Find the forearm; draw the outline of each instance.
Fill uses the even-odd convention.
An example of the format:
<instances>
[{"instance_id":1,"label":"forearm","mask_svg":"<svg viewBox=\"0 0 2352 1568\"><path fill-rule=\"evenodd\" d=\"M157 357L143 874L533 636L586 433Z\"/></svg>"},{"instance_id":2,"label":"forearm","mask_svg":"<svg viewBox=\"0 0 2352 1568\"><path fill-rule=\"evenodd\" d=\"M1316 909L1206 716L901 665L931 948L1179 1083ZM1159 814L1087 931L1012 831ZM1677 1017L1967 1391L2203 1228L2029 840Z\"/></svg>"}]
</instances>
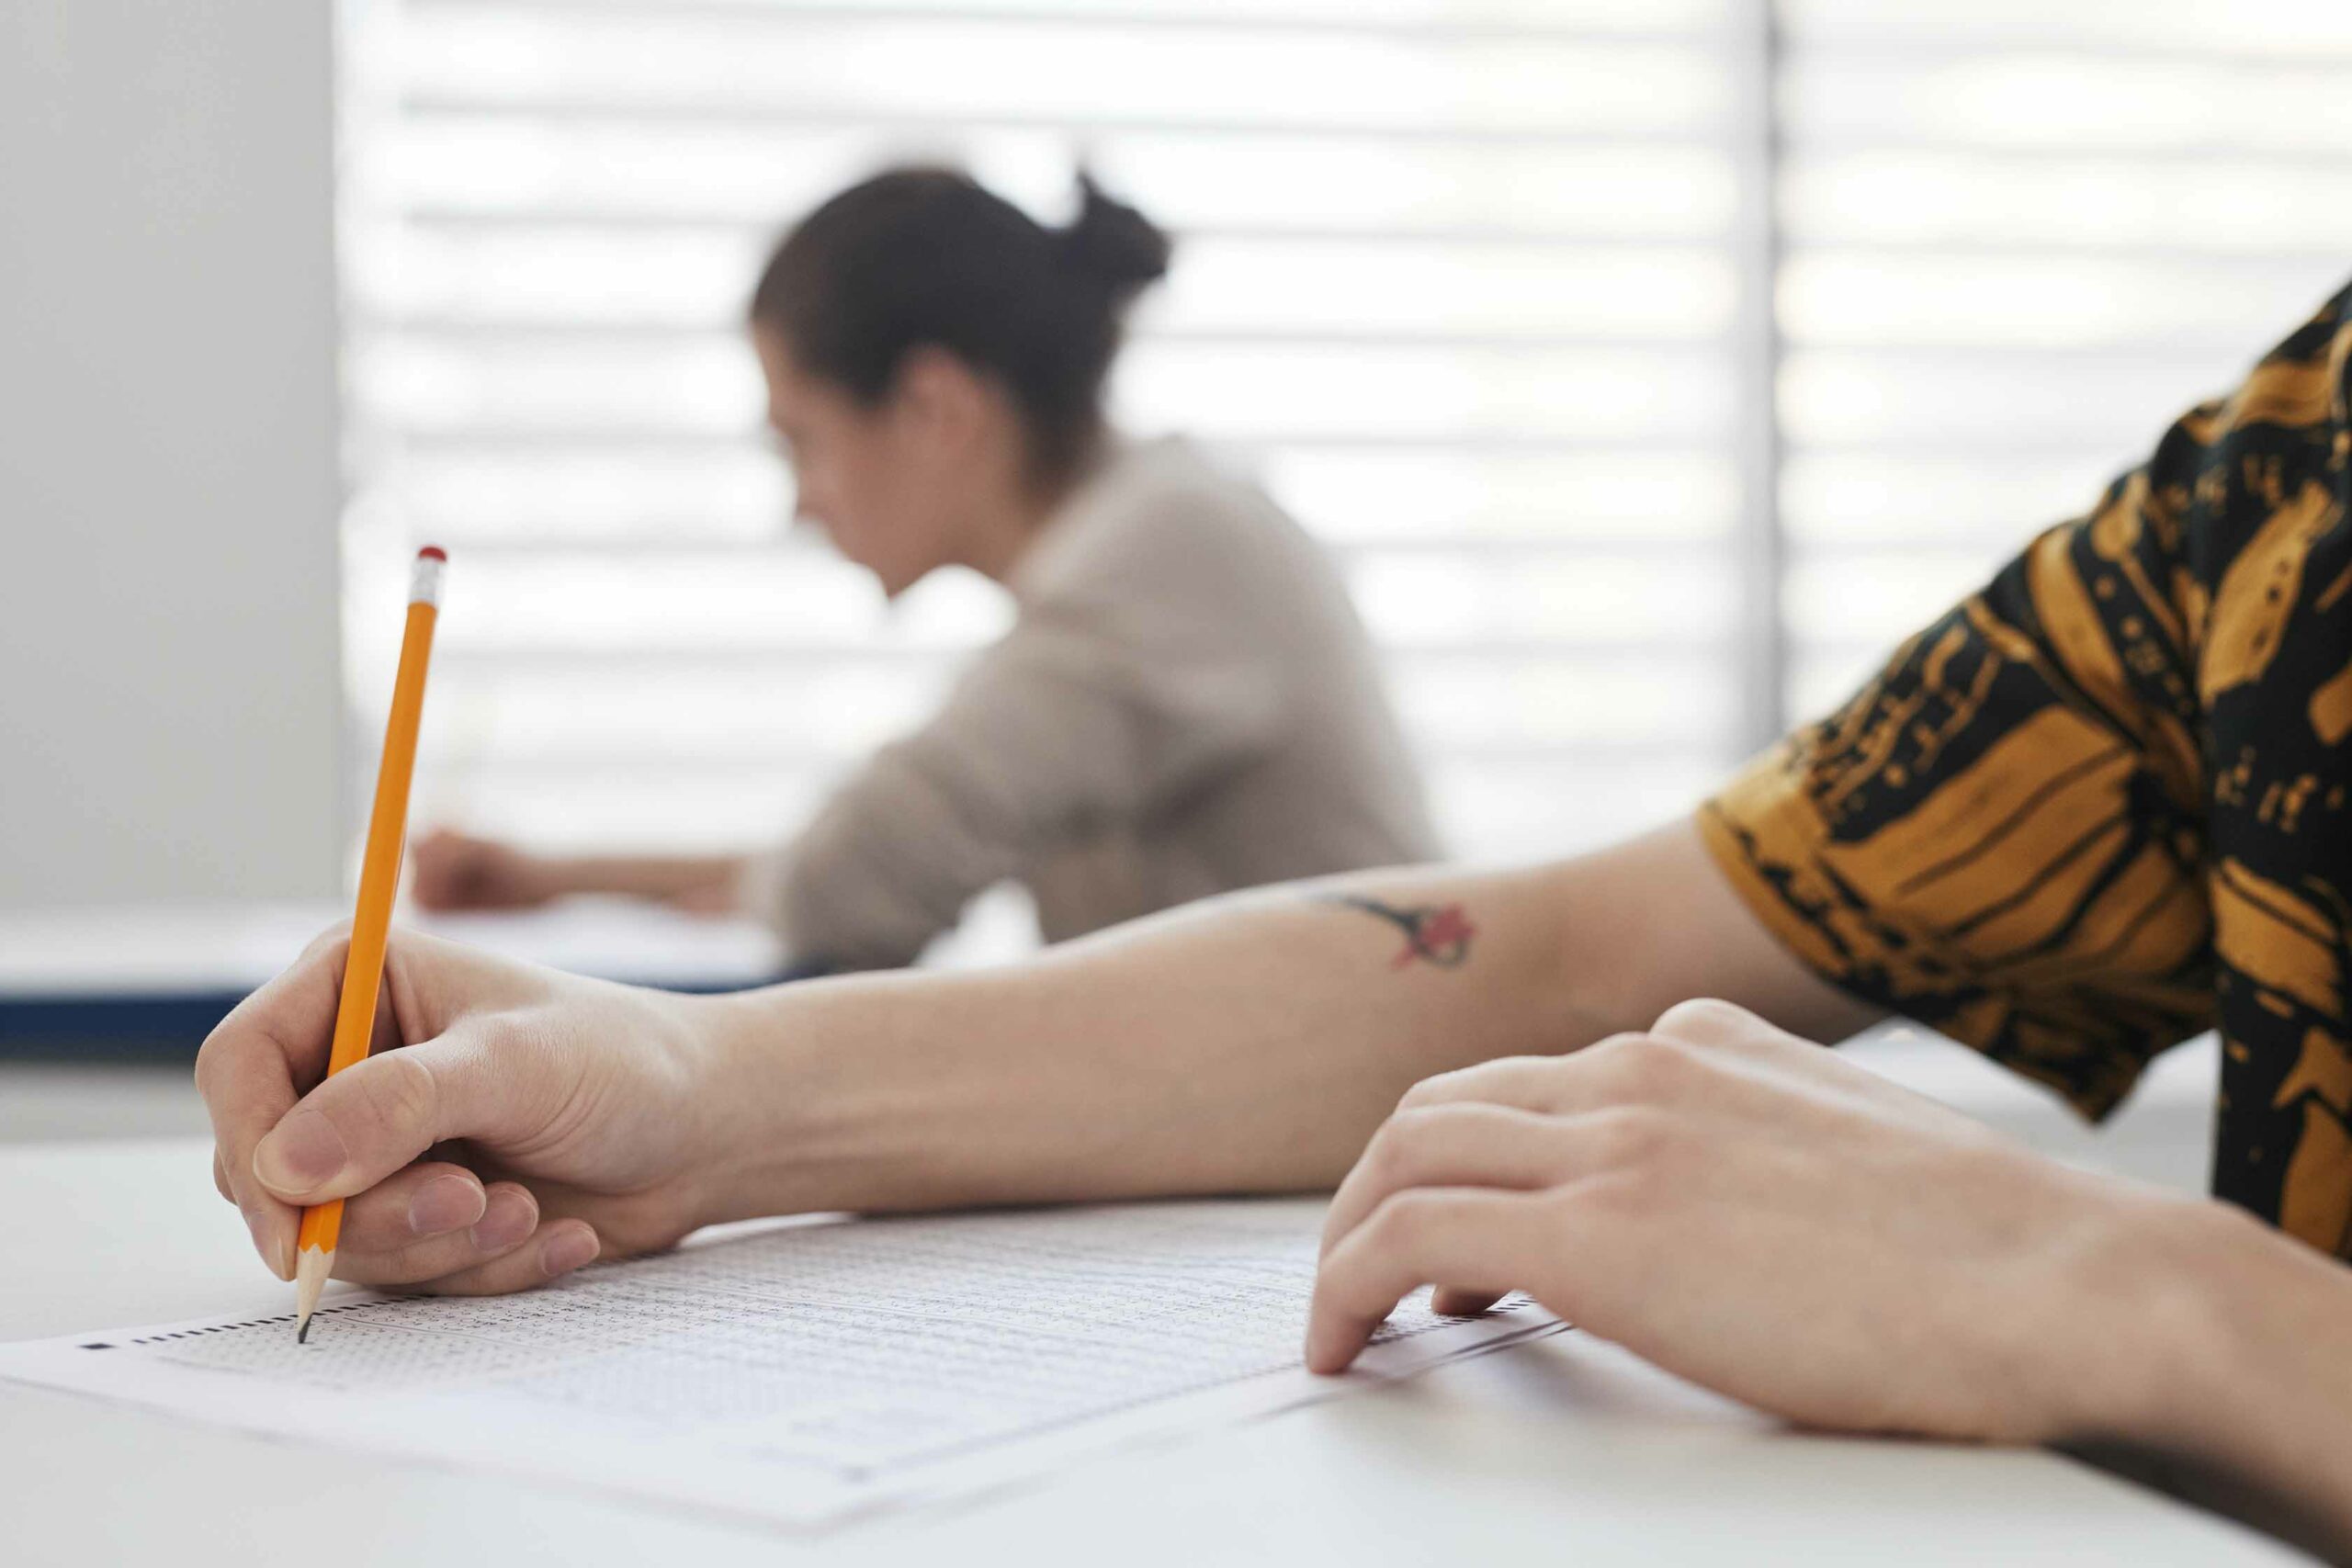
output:
<instances>
[{"instance_id":1,"label":"forearm","mask_svg":"<svg viewBox=\"0 0 2352 1568\"><path fill-rule=\"evenodd\" d=\"M863 976L757 994L727 1004L724 1029L739 1078L744 1159L729 1207L745 1214L808 1207L907 1208L1159 1194L1298 1190L1333 1185L1407 1087L1433 1074L1501 1055L1561 1053L1650 1022L1667 1005L1704 990L1829 1032L1863 1021L1860 1011L1795 969L1735 908L1685 826L1605 852L1534 871L1492 874L1434 870L1382 873L1218 898L1056 950L1031 964L967 975ZM791 1103L771 1104L767 1086L786 1084Z\"/></svg>"},{"instance_id":2,"label":"forearm","mask_svg":"<svg viewBox=\"0 0 2352 1568\"><path fill-rule=\"evenodd\" d=\"M805 1208L902 1209L1156 1194L1291 1190L1332 1184L1410 1082L1454 1065L1515 1050L1558 1049L1607 1032L1615 1010L1543 977L1557 968L1544 915L1510 878L1441 873L1398 873L1348 882L1397 906L1460 906L1477 930L1457 966L1418 961L1392 970L1403 934L1378 918L1292 887L1221 898L1058 949L1028 965L955 975L885 975L813 983L745 1000L729 1026L731 1055L776 1064L755 1081L790 1085L788 1109L744 1101L761 1129L738 1193L747 1213Z\"/></svg>"},{"instance_id":3,"label":"forearm","mask_svg":"<svg viewBox=\"0 0 2352 1568\"><path fill-rule=\"evenodd\" d=\"M730 907L746 857L737 854L693 856L631 855L544 857L538 863L551 895L602 892L674 903L703 912L719 912Z\"/></svg>"}]
</instances>

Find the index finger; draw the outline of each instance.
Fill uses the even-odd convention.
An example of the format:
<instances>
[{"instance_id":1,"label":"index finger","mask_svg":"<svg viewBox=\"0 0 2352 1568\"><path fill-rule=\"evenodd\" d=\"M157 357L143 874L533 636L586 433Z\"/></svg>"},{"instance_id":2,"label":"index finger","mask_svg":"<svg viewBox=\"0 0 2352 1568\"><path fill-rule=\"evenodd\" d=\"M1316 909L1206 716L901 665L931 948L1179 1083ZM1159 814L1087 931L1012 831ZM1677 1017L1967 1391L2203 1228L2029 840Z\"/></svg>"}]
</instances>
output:
<instances>
[{"instance_id":1,"label":"index finger","mask_svg":"<svg viewBox=\"0 0 2352 1568\"><path fill-rule=\"evenodd\" d=\"M246 998L209 1033L198 1055L194 1077L215 1132L217 1163L231 1197L243 1215L262 1257L281 1278L291 1279L299 1210L270 1194L252 1174L253 1149L325 1070L349 945L348 929L340 927L318 938L291 966ZM379 1032L387 1026L389 987L375 1022Z\"/></svg>"},{"instance_id":2,"label":"index finger","mask_svg":"<svg viewBox=\"0 0 2352 1568\"><path fill-rule=\"evenodd\" d=\"M1547 1211L1541 1196L1476 1188L1431 1187L1392 1196L1318 1265L1306 1338L1305 1359L1312 1371L1333 1374L1352 1363L1402 1298L1422 1284L1435 1282L1481 1296L1498 1297L1514 1288L1533 1287L1544 1273L1549 1249L1542 1221Z\"/></svg>"}]
</instances>

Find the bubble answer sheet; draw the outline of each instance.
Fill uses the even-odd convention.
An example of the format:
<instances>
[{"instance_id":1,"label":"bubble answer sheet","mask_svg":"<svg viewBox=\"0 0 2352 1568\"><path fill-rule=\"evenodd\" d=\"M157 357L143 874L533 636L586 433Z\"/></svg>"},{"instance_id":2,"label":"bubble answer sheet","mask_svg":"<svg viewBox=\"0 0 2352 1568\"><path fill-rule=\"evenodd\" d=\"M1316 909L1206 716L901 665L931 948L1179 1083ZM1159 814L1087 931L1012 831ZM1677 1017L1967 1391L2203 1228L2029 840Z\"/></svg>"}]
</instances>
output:
<instances>
[{"instance_id":1,"label":"bubble answer sheet","mask_svg":"<svg viewBox=\"0 0 2352 1568\"><path fill-rule=\"evenodd\" d=\"M295 1344L291 1315L214 1319L0 1346L0 1375L278 1438L522 1474L813 1528L883 1505L956 1494L1041 1473L1102 1447L1219 1424L1403 1377L1454 1357L1558 1330L1558 1321L1519 1296L1477 1318L1439 1318L1419 1294L1399 1308L1354 1371L1335 1380L1306 1373L1298 1359L1323 1204L1276 1200L1130 1204L928 1217L768 1223L708 1234L667 1255L593 1267L534 1292L485 1299L342 1295L322 1308L307 1346Z\"/></svg>"}]
</instances>

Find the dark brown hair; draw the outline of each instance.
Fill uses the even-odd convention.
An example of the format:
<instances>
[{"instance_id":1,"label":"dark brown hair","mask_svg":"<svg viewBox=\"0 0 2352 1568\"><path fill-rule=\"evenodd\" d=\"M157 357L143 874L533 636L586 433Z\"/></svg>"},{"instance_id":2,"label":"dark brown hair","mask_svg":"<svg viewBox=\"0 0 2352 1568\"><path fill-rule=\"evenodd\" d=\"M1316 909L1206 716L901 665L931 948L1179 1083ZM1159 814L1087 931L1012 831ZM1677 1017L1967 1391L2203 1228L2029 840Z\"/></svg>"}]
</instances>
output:
<instances>
[{"instance_id":1,"label":"dark brown hair","mask_svg":"<svg viewBox=\"0 0 2352 1568\"><path fill-rule=\"evenodd\" d=\"M752 323L778 333L797 364L872 406L888 395L907 352L922 344L938 345L1005 386L1024 414L1033 467L1043 478L1060 479L1083 458L1102 431L1102 387L1120 342L1125 309L1138 291L1165 274L1172 249L1169 238L1136 209L1108 197L1085 175L1080 175L1080 209L1066 227L1044 227L959 170L902 166L883 172L831 197L795 227L778 245L752 294Z\"/></svg>"}]
</instances>

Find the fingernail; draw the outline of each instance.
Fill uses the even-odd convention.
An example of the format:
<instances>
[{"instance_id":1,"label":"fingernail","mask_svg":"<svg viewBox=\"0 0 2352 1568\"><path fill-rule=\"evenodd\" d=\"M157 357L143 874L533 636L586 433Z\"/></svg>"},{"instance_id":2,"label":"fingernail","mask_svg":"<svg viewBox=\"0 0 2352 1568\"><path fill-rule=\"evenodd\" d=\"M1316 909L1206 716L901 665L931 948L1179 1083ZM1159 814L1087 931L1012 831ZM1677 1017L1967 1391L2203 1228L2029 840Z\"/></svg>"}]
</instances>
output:
<instances>
[{"instance_id":1,"label":"fingernail","mask_svg":"<svg viewBox=\"0 0 2352 1568\"><path fill-rule=\"evenodd\" d=\"M436 1235L467 1225L484 1216L486 1201L482 1188L465 1177L453 1174L436 1178L424 1185L413 1195L408 1216L412 1232L419 1235Z\"/></svg>"},{"instance_id":2,"label":"fingernail","mask_svg":"<svg viewBox=\"0 0 2352 1568\"><path fill-rule=\"evenodd\" d=\"M576 1269L594 1260L600 1250L598 1239L590 1230L567 1228L549 1237L543 1246L541 1256L542 1268L550 1278Z\"/></svg>"},{"instance_id":3,"label":"fingernail","mask_svg":"<svg viewBox=\"0 0 2352 1568\"><path fill-rule=\"evenodd\" d=\"M254 1157L254 1173L267 1185L284 1193L305 1192L331 1179L344 1168L348 1157L348 1150L335 1124L315 1110L296 1109L255 1147Z\"/></svg>"},{"instance_id":4,"label":"fingernail","mask_svg":"<svg viewBox=\"0 0 2352 1568\"><path fill-rule=\"evenodd\" d=\"M476 1248L485 1252L503 1251L528 1235L537 1224L536 1207L526 1196L511 1188L490 1192L483 1215L471 1228L471 1237Z\"/></svg>"}]
</instances>

